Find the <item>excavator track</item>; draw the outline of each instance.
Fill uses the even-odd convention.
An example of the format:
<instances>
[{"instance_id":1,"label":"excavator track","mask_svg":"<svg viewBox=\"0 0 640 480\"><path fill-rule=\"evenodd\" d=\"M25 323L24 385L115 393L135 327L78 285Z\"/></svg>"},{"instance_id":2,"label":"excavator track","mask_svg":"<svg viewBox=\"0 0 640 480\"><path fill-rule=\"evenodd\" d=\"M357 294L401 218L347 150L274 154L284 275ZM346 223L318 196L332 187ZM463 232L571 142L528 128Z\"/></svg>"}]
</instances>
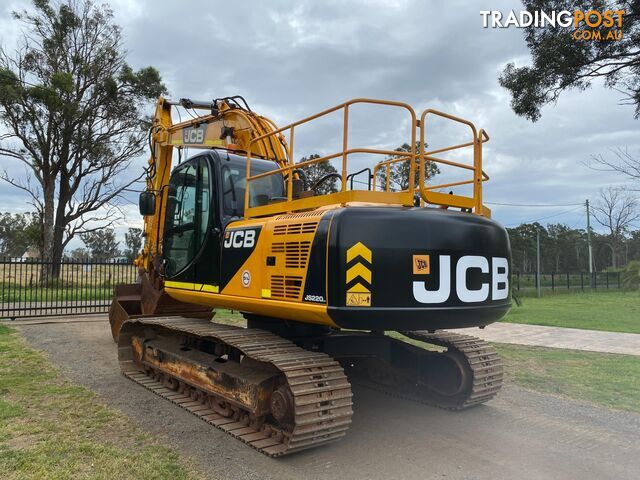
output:
<instances>
[{"instance_id":1,"label":"excavator track","mask_svg":"<svg viewBox=\"0 0 640 480\"><path fill-rule=\"evenodd\" d=\"M504 375L502 360L495 348L485 341L477 337L444 331L433 333L425 331L404 331L400 333L412 339L446 348L448 352L458 352L463 355L470 370L471 379L470 388L460 395L449 398L444 402L435 403L437 407L453 410L461 410L484 403L493 398L501 389Z\"/></svg>"},{"instance_id":2,"label":"excavator track","mask_svg":"<svg viewBox=\"0 0 640 480\"><path fill-rule=\"evenodd\" d=\"M446 352L435 355L451 355L456 358L461 372L461 386L459 391L449 395L439 392L428 384L420 380L403 378L402 366L396 369L397 375L392 369L394 381L376 382L370 369L368 377L353 377L352 382L377 390L389 395L449 410L463 410L486 402L493 398L501 388L504 374L502 360L493 346L481 339L472 336L443 331L432 333L425 331L400 331L402 335L417 341L446 348ZM423 360L414 357L410 363L417 364Z\"/></svg>"},{"instance_id":3,"label":"excavator track","mask_svg":"<svg viewBox=\"0 0 640 480\"><path fill-rule=\"evenodd\" d=\"M278 336L263 330L251 329L213 323L204 319L176 317L153 317L128 320L121 330L118 345L121 369L124 375L158 395L185 409L203 420L269 456L275 457L322 445L339 439L344 436L351 422L352 410L352 394L350 385L341 365L326 354L307 351ZM245 358L275 367L286 384L286 389L292 397L289 401L293 410L286 425L273 420L272 415L266 415L267 420L255 421L248 412L229 408L223 409L211 407L215 392L200 388L194 383L186 384L178 378L167 378L167 374L144 366L136 361L133 345L135 333L144 331L146 333L159 331L169 335L188 336L240 351ZM279 398L275 406L288 402Z\"/></svg>"}]
</instances>

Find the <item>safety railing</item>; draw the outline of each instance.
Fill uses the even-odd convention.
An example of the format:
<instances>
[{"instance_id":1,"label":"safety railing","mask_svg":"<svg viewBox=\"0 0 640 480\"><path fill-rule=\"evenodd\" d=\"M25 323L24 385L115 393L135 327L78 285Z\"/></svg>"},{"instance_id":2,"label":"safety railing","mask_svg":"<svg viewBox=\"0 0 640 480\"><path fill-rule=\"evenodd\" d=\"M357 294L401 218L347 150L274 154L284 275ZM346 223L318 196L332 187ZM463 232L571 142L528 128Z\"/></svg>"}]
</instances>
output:
<instances>
[{"instance_id":1,"label":"safety railing","mask_svg":"<svg viewBox=\"0 0 640 480\"><path fill-rule=\"evenodd\" d=\"M476 131L475 126L469 121L441 112L431 109L427 109L422 114L419 125L420 135L419 149L416 153L419 161L418 165L419 177L416 189L424 202L447 207L451 206L474 211L488 216L490 212L482 203L482 182L489 180L489 176L482 170L482 144L489 140L488 134L482 129ZM441 117L469 127L471 134L471 140L467 142L433 150L425 151L423 146L428 144L426 137L426 119L429 114ZM426 165L427 161L438 164L451 166L473 172L472 179L443 183L427 184ZM377 179L381 172L384 172L383 181L385 191L391 190L391 170L396 163L411 161L412 155L407 155L399 158L392 158L376 164L373 174L375 190L377 183ZM473 164L466 164L434 156L442 153L463 150L473 146L472 154ZM473 197L455 195L451 192L444 194L435 190L467 185L473 184ZM408 191L407 186L401 191Z\"/></svg>"},{"instance_id":2,"label":"safety railing","mask_svg":"<svg viewBox=\"0 0 640 480\"><path fill-rule=\"evenodd\" d=\"M404 103L391 101L359 98L351 100L255 138L251 140L247 160L247 179L245 195L245 218L303 210L331 204L340 204L357 201L396 204L411 206L415 204L415 194L418 193L425 202L436 205L454 206L484 214L489 212L482 204L482 182L489 178L482 170L482 144L490 139L483 129L478 133L472 123L463 119L429 109L423 111L419 123L412 107ZM398 108L405 111L410 121L410 145L414 147L409 152L374 148L349 148L349 115L350 107L355 104L381 105ZM341 110L343 115L342 150L298 163L294 162L295 128ZM339 192L295 199L293 195L294 170L319 163L330 161L341 157L341 188ZM470 142L425 152L425 121L429 114L443 117L470 126L473 137ZM288 164L268 172L251 175L251 157L252 145L271 136L281 135L288 134L287 151ZM251 183L259 179L276 174L284 175L287 183L287 200L267 205L254 206L250 204L250 193ZM348 189L350 175L348 168L348 157L354 154L384 155L387 159L374 163L373 184L368 190L358 190ZM426 186L425 168L425 160L467 169L473 171L473 180ZM389 183L391 164L409 161L409 169L406 189L394 192ZM468 165L437 157L435 155L473 145L473 165ZM474 184L473 197L467 197L436 192L435 189L470 183ZM383 166L387 170L386 183L384 190L377 190L375 177ZM420 151L414 151L420 128ZM415 184L416 168L419 172L419 185Z\"/></svg>"},{"instance_id":3,"label":"safety railing","mask_svg":"<svg viewBox=\"0 0 640 480\"><path fill-rule=\"evenodd\" d=\"M427 109L422 112L420 120L420 149L419 156L420 168L419 187L421 196L426 203L456 207L472 210L476 213L489 216L490 212L482 203L482 185L483 181L489 180L489 176L482 170L482 145L490 139L488 135L482 128L478 131L473 123L464 119L432 109ZM424 150L426 135L426 123L428 115L440 117L469 127L471 134L471 141L426 152ZM426 185L424 160L472 171L473 179L442 184ZM464 149L473 146L473 165L453 161L434 156L443 153ZM473 196L469 197L450 193L437 192L434 190L469 184L473 184Z\"/></svg>"}]
</instances>

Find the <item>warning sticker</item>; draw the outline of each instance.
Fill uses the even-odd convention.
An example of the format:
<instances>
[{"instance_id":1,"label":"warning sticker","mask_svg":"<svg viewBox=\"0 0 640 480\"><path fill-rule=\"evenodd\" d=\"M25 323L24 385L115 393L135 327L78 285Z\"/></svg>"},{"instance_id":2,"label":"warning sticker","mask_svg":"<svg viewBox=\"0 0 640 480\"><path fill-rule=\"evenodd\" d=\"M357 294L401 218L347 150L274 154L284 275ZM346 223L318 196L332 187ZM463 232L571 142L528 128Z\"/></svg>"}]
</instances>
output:
<instances>
[{"instance_id":1,"label":"warning sticker","mask_svg":"<svg viewBox=\"0 0 640 480\"><path fill-rule=\"evenodd\" d=\"M369 293L351 292L347 292L346 301L346 306L353 306L366 307L371 306L371 294Z\"/></svg>"}]
</instances>

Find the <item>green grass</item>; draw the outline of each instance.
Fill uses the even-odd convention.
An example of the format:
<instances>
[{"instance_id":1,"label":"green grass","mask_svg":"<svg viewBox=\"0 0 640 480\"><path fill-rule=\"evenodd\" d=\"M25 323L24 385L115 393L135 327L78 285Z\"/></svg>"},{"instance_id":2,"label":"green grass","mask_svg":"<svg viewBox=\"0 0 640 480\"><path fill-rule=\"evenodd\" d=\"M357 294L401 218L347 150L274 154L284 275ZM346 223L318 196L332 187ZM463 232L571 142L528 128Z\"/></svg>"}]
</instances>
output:
<instances>
[{"instance_id":1,"label":"green grass","mask_svg":"<svg viewBox=\"0 0 640 480\"><path fill-rule=\"evenodd\" d=\"M604 292L600 293L582 293L544 296L540 298L522 298L523 306L519 307L515 306L505 318L504 322L597 330L632 333L640 333L640 292Z\"/></svg>"},{"instance_id":2,"label":"green grass","mask_svg":"<svg viewBox=\"0 0 640 480\"><path fill-rule=\"evenodd\" d=\"M225 324L246 327L246 321L242 314L237 311L228 310L224 309L215 309L215 315L213 319L214 322Z\"/></svg>"},{"instance_id":3,"label":"green grass","mask_svg":"<svg viewBox=\"0 0 640 480\"><path fill-rule=\"evenodd\" d=\"M103 300L110 301L113 295L113 286L106 285L98 286L87 286L83 287L70 285L64 285L39 288L32 288L5 284L3 287L0 283L0 303L27 302L33 302L80 301Z\"/></svg>"},{"instance_id":4,"label":"green grass","mask_svg":"<svg viewBox=\"0 0 640 480\"><path fill-rule=\"evenodd\" d=\"M507 381L542 392L559 395L608 407L640 413L640 357L628 355L621 355L548 348L494 344L504 360Z\"/></svg>"},{"instance_id":5,"label":"green grass","mask_svg":"<svg viewBox=\"0 0 640 480\"><path fill-rule=\"evenodd\" d=\"M19 479L56 479L79 478L104 479L125 478L158 479L162 478L183 479L195 477L192 469L184 464L175 452L164 446L134 425L122 415L100 403L95 394L64 379L46 360L42 354L28 347L15 331L0 324L0 478L8 480Z\"/></svg>"}]
</instances>

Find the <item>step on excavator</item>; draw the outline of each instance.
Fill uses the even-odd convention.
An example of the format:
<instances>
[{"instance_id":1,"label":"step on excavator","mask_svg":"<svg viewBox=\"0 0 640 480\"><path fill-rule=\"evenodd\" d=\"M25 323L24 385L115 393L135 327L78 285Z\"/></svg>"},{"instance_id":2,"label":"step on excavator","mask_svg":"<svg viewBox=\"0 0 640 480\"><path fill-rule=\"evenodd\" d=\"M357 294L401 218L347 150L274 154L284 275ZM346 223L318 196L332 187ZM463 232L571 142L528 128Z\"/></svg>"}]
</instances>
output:
<instances>
[{"instance_id":1,"label":"step on excavator","mask_svg":"<svg viewBox=\"0 0 640 480\"><path fill-rule=\"evenodd\" d=\"M144 191L140 194L139 207L144 219L144 249L135 262L139 272L139 283L116 286L109 318L122 372L127 377L267 455L277 457L339 440L348 431L353 411L352 382L444 409L461 410L489 401L500 389L504 375L501 360L494 348L479 338L449 331L467 327L483 327L502 318L510 308L510 246L505 229L490 219L491 212L482 202L482 185L488 178L482 168L482 146L490 137L469 121L428 108L419 116L406 103L357 98L281 128L252 110L240 95L206 101L159 99L149 136L150 155ZM408 151L355 147L349 145L349 113L362 106L399 111L409 126ZM342 119L342 148L325 156L294 162L294 135L301 127L335 113ZM465 143L427 151L427 123L434 119L460 125L469 136ZM462 180L436 185L426 172L429 162L459 170ZM310 184L305 168L333 160L342 166ZM247 327L215 322L215 309L231 309L244 315ZM187 121L173 122L172 108L194 112ZM470 163L445 157L460 151L470 152ZM391 172L406 172L399 186L391 180ZM363 154L371 163L361 170ZM186 159L186 151L199 152Z\"/></svg>"}]
</instances>

